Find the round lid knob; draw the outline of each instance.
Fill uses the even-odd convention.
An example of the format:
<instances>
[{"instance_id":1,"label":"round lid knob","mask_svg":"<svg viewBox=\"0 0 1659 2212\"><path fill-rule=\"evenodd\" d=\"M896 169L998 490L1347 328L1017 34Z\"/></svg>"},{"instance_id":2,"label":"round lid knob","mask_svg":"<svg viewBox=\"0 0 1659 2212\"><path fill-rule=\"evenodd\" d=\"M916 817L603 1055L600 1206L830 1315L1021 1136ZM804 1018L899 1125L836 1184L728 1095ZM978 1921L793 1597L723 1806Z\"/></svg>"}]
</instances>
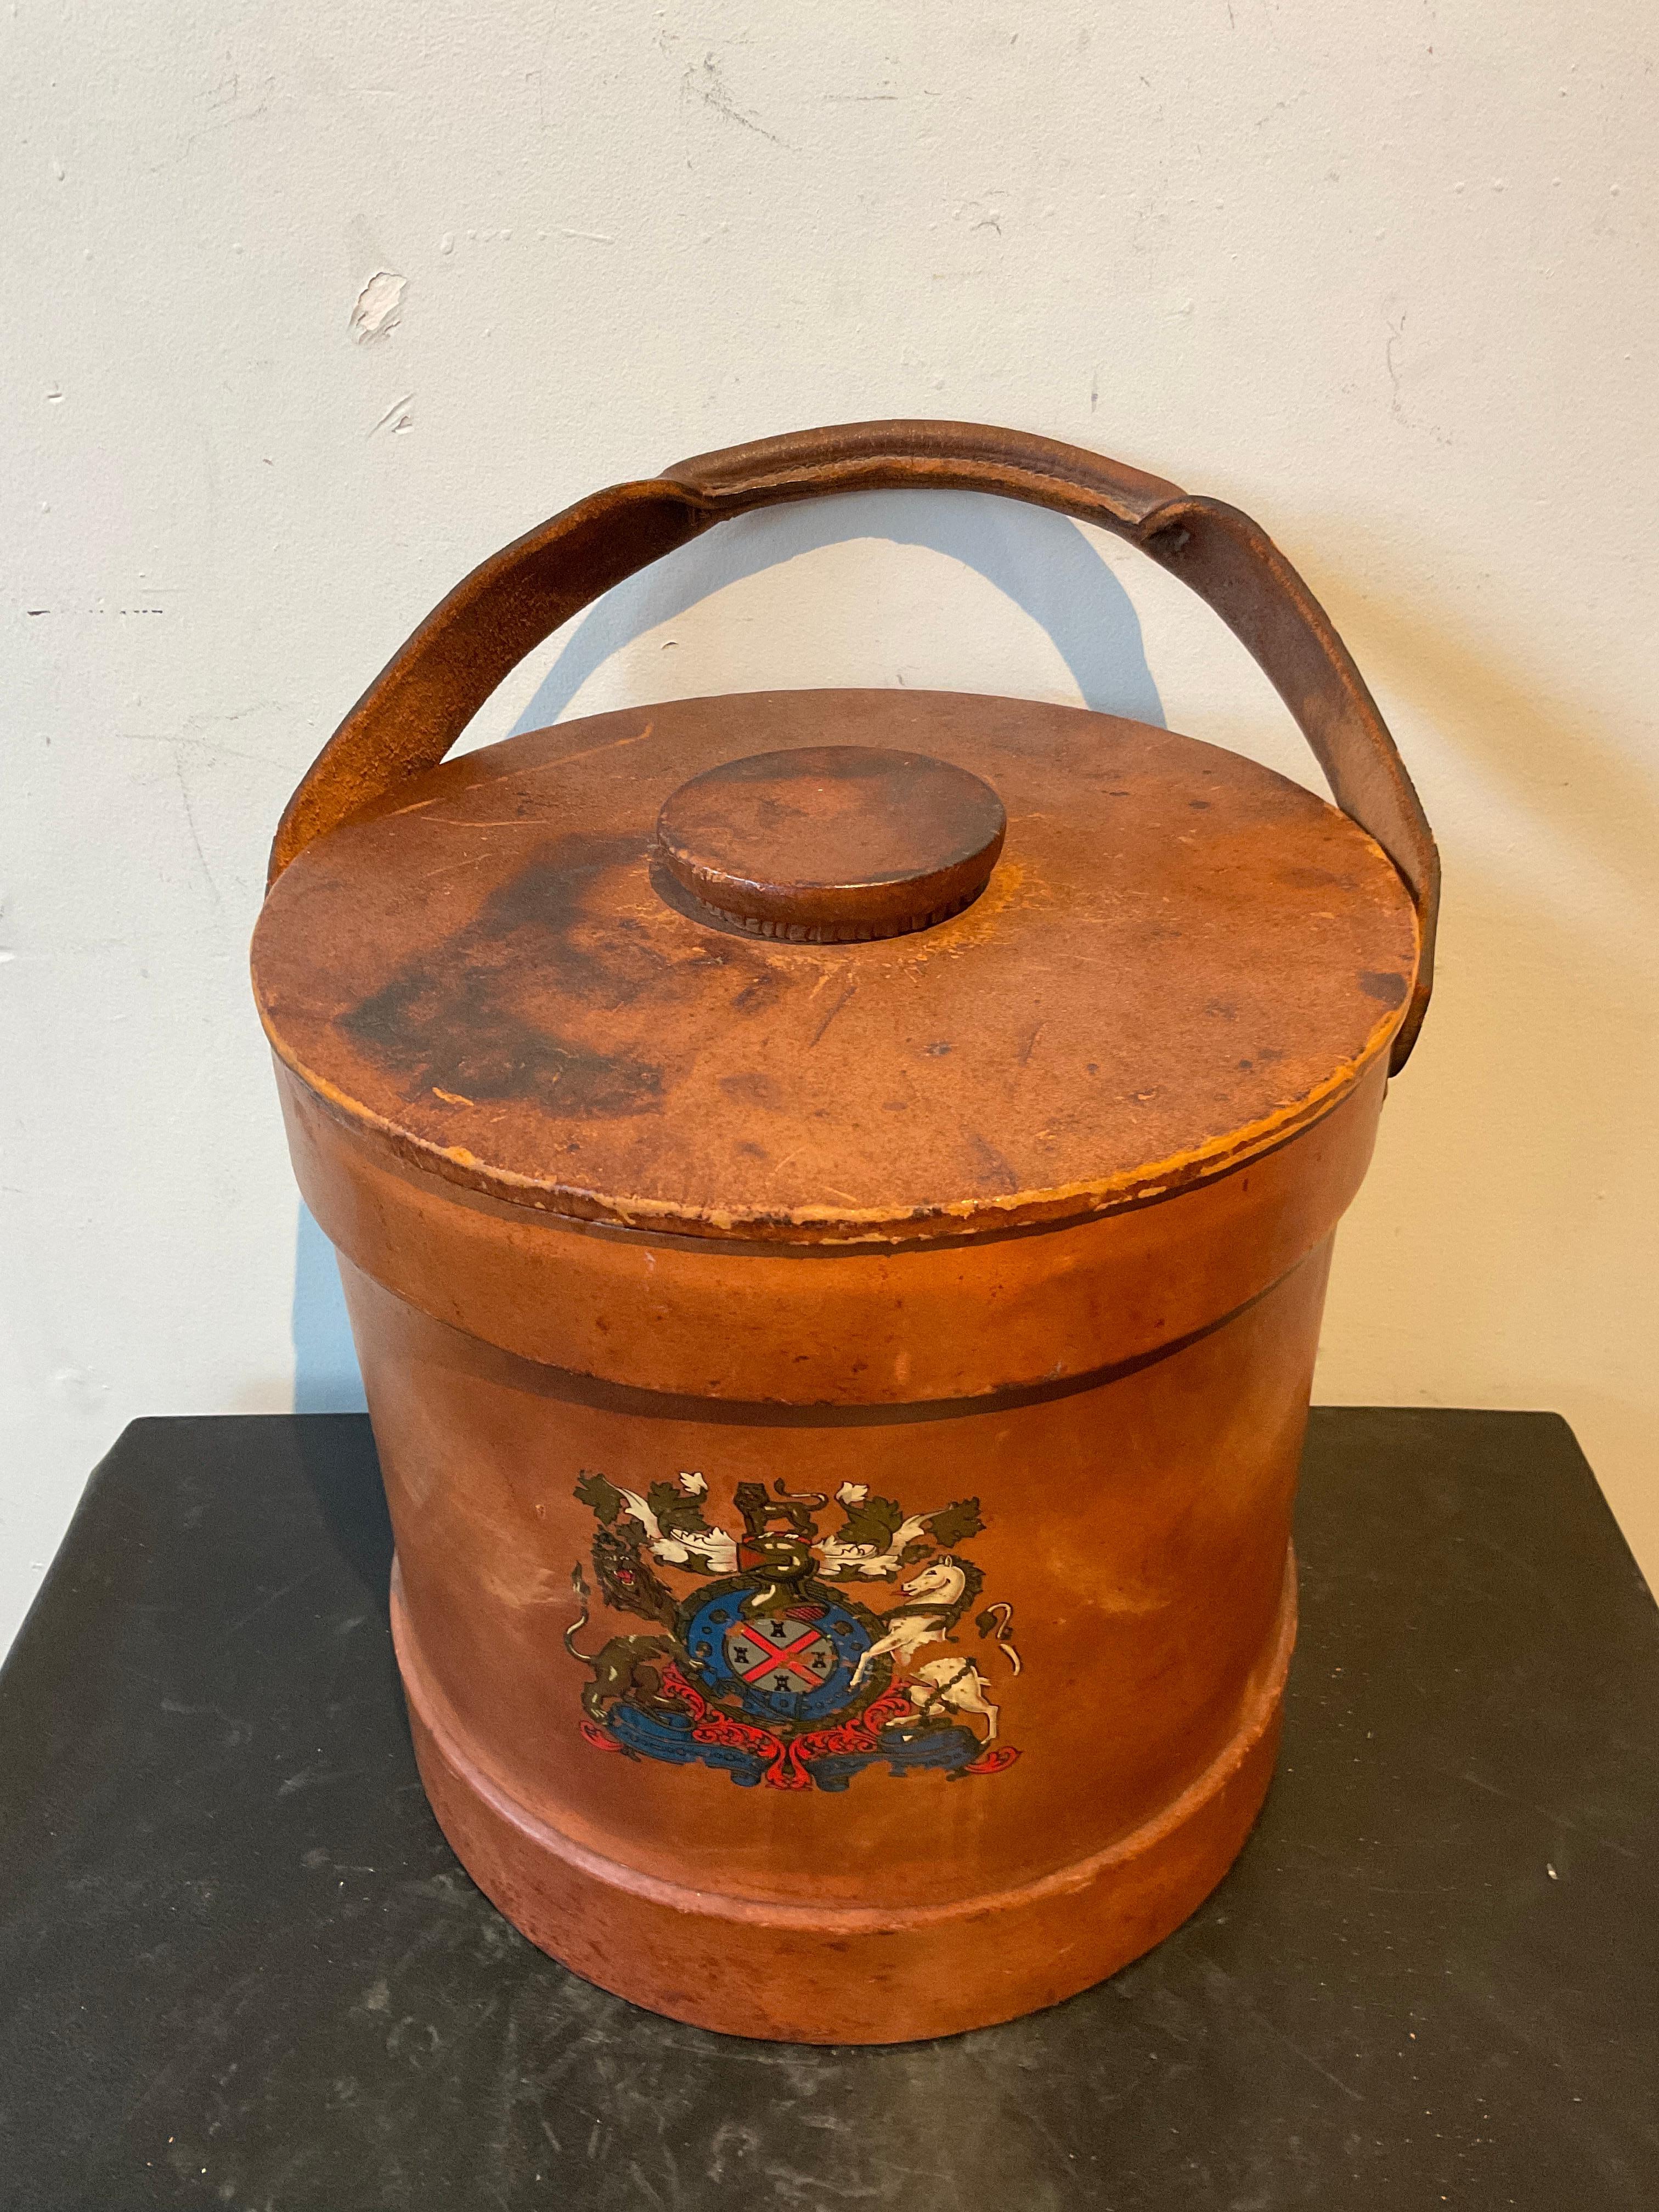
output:
<instances>
[{"instance_id":1,"label":"round lid knob","mask_svg":"<svg viewBox=\"0 0 1659 2212\"><path fill-rule=\"evenodd\" d=\"M678 787L660 808L656 835L660 858L672 878L702 905L753 933L799 942L833 943L884 939L925 928L963 909L985 887L1001 849L1006 828L1003 804L988 784L965 770L926 755L852 744L773 751L734 761L697 775Z\"/></svg>"}]
</instances>

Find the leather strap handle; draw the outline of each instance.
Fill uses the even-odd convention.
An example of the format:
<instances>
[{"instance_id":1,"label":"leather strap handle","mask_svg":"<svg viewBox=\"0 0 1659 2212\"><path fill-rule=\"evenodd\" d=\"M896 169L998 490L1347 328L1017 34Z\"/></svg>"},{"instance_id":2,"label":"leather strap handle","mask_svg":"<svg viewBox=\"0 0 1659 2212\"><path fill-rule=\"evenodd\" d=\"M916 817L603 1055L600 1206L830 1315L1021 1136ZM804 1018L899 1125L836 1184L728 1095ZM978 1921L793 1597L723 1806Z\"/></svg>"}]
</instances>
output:
<instances>
[{"instance_id":1,"label":"leather strap handle","mask_svg":"<svg viewBox=\"0 0 1659 2212\"><path fill-rule=\"evenodd\" d=\"M1263 532L1237 509L1076 447L1006 429L946 422L896 421L846 425L764 440L679 462L657 479L622 484L580 502L483 562L420 626L347 716L295 793L279 826L271 856L270 882L316 837L441 761L495 688L537 644L607 589L726 518L770 504L854 491L905 488L983 490L1050 508L1127 538L1208 603L1246 646L1285 701L1319 762L1338 804L1387 851L1414 898L1422 946L1415 990L1393 1046L1391 1067L1405 1064L1431 994L1440 867L1432 835L1394 742L1351 657L1308 587Z\"/></svg>"}]
</instances>

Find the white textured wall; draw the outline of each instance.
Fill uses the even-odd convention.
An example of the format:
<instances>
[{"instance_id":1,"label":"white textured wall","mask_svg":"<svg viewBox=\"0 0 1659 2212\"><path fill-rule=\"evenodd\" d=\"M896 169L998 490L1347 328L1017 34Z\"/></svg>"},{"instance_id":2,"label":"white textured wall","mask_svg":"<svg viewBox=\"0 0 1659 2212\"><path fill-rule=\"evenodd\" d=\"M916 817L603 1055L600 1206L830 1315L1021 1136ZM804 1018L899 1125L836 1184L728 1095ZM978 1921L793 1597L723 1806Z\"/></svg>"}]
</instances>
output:
<instances>
[{"instance_id":1,"label":"white textured wall","mask_svg":"<svg viewBox=\"0 0 1659 2212\"><path fill-rule=\"evenodd\" d=\"M1571 1418L1649 1570L1659 1568L1656 1328L1655 347L1656 21L1648 1L1436 0L953 0L307 5L16 3L0 27L3 840L5 1455L0 1471L0 1639L21 1613L95 1457L137 1413L285 1407L295 1389L295 1205L244 967L268 836L285 795L336 719L428 605L484 553L585 490L706 447L817 421L925 413L1008 422L1091 445L1237 501L1265 522L1325 599L1390 717L1442 839L1448 881L1440 994L1341 1244L1320 1381L1326 1398L1555 1407ZM942 500L864 502L747 524L648 580L574 642L542 696L574 709L684 690L872 680L1016 690L1156 712L1116 577L1131 595L1166 719L1304 773L1280 709L1239 651L1173 583L1052 517ZM301 1390L325 1398L331 1316L301 1241ZM404 278L400 320L353 334L353 303L377 271ZM549 647L482 719L501 733L548 678Z\"/></svg>"}]
</instances>

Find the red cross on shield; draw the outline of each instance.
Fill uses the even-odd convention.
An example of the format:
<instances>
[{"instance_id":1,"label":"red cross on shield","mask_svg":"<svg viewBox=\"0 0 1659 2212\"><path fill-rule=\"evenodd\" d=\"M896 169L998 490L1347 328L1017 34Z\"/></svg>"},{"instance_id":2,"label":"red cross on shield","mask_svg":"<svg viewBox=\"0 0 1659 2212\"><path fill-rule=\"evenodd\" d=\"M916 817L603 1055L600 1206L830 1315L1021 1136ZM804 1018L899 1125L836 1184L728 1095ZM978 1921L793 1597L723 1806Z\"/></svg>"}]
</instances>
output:
<instances>
[{"instance_id":1,"label":"red cross on shield","mask_svg":"<svg viewBox=\"0 0 1659 2212\"><path fill-rule=\"evenodd\" d=\"M725 1641L726 1657L740 1680L763 1691L802 1692L819 1688L834 1672L838 1661L833 1647L815 1626L801 1629L795 1621L774 1622L743 1620L728 1630Z\"/></svg>"}]
</instances>

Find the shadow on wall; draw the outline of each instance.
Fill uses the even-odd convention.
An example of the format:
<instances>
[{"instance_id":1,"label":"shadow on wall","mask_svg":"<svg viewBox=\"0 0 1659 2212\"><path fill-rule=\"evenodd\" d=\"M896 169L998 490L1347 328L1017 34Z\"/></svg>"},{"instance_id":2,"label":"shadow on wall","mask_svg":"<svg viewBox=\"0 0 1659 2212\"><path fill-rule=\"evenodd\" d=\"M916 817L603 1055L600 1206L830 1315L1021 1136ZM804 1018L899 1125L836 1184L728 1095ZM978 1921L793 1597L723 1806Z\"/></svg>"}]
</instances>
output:
<instances>
[{"instance_id":1,"label":"shadow on wall","mask_svg":"<svg viewBox=\"0 0 1659 2212\"><path fill-rule=\"evenodd\" d=\"M732 584L833 544L873 538L933 550L973 569L998 588L1046 633L1073 679L1084 706L1164 727L1164 710L1146 663L1139 623L1127 592L1083 532L1066 519L994 497L966 493L860 494L774 509L736 519L624 582L592 608L561 650L513 734L556 721L593 674L640 637ZM364 1399L332 1250L304 1207L299 1209L292 1320L296 1412L361 1411ZM758 679L787 684L787 669Z\"/></svg>"},{"instance_id":2,"label":"shadow on wall","mask_svg":"<svg viewBox=\"0 0 1659 2212\"><path fill-rule=\"evenodd\" d=\"M1126 592L1083 531L1067 519L990 495L955 492L860 494L765 510L735 519L623 583L597 604L564 647L513 733L551 725L604 664L650 629L679 617L726 586L832 545L869 539L922 548L947 556L983 576L1044 630L1066 664L1084 706L1164 727L1163 708L1147 666L1138 617ZM787 670L761 680L788 684Z\"/></svg>"},{"instance_id":3,"label":"shadow on wall","mask_svg":"<svg viewBox=\"0 0 1659 2212\"><path fill-rule=\"evenodd\" d=\"M298 1209L291 1327L295 1357L294 1411L301 1413L366 1411L366 1403L335 1256L330 1243L305 1206Z\"/></svg>"}]
</instances>

